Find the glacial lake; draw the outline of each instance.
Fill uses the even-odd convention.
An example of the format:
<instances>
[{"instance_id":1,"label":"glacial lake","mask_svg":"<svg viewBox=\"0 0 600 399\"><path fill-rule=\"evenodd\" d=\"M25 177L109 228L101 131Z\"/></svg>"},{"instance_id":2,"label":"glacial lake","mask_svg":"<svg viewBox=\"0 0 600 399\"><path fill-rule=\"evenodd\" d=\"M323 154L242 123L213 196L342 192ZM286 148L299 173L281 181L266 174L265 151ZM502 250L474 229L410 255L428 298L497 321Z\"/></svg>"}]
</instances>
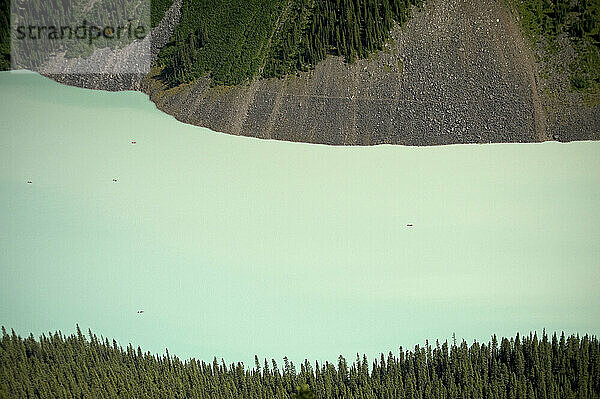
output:
<instances>
[{"instance_id":1,"label":"glacial lake","mask_svg":"<svg viewBox=\"0 0 600 399\"><path fill-rule=\"evenodd\" d=\"M0 164L0 323L20 334L75 331L75 326L145 350L207 360L216 357L253 364L254 353L262 357L335 361L340 353L352 361L358 352L371 356L441 339L489 340L491 334L510 335L537 330L600 334L600 142L474 145L419 148L398 146L338 147L271 141L232 136L183 124L156 109L144 94L133 92L111 93L63 86L33 73L4 72L0 74L1 93Z\"/></svg>"}]
</instances>

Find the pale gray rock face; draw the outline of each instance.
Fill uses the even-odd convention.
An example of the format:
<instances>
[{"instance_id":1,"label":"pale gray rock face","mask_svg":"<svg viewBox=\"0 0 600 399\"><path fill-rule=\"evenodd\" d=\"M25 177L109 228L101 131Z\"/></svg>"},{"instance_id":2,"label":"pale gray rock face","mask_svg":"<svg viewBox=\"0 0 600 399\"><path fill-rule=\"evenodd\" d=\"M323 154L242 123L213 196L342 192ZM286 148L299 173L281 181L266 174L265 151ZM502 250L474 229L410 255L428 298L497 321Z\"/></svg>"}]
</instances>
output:
<instances>
[{"instance_id":1,"label":"pale gray rock face","mask_svg":"<svg viewBox=\"0 0 600 399\"><path fill-rule=\"evenodd\" d=\"M258 80L234 87L212 87L208 78L175 88L166 87L152 71L146 78L121 76L53 77L60 81L79 86L109 90L141 90L148 94L157 107L181 121L232 134L271 139L338 145L371 145L380 144L435 145L461 143L515 142L536 142L554 139L564 141L600 138L600 109L587 108L574 93L567 103L558 106L539 93L538 68L513 16L505 9L503 3L492 0L430 0L422 10L414 10L412 19L402 28L396 27L384 50L368 59L348 64L338 57L329 57L312 71L281 79ZM177 0L153 34L153 57L168 40L180 17L181 0Z\"/></svg>"},{"instance_id":2,"label":"pale gray rock face","mask_svg":"<svg viewBox=\"0 0 600 399\"><path fill-rule=\"evenodd\" d=\"M95 50L91 56L87 58L67 59L62 54L53 58L45 65L40 68L39 72L61 83L86 88L111 91L140 90L142 79L148 74L149 68L155 61L161 48L168 42L181 17L181 8L182 0L174 0L173 4L166 12L160 23L141 41L136 41L121 49L113 50L106 48ZM81 73L82 68L95 71L95 73Z\"/></svg>"}]
</instances>

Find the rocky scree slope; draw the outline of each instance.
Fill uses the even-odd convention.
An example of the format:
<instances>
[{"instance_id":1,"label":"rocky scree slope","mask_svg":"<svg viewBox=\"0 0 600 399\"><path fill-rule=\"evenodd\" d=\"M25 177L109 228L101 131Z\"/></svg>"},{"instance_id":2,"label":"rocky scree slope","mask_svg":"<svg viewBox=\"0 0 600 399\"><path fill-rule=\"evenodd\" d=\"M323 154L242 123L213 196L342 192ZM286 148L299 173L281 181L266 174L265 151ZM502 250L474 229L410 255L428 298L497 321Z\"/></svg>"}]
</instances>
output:
<instances>
[{"instance_id":1,"label":"rocky scree slope","mask_svg":"<svg viewBox=\"0 0 600 399\"><path fill-rule=\"evenodd\" d=\"M371 57L348 64L340 57L330 56L313 70L279 79L259 79L237 86L213 86L208 76L187 84L171 88L160 78L160 70L154 67L148 76L113 76L102 74L97 76L55 75L51 77L61 82L83 87L112 90L140 90L148 94L159 109L184 122L231 134L273 139L335 145L372 145L379 144L434 145L465 143L562 141L600 139L600 109L587 107L575 94L562 95L560 103L542 94L538 71L532 51L521 34L516 17L501 2L493 0L429 0L422 9L415 9L412 17L403 28L396 27L384 49ZM180 17L181 0L176 0L153 34L153 55L165 45Z\"/></svg>"}]
</instances>

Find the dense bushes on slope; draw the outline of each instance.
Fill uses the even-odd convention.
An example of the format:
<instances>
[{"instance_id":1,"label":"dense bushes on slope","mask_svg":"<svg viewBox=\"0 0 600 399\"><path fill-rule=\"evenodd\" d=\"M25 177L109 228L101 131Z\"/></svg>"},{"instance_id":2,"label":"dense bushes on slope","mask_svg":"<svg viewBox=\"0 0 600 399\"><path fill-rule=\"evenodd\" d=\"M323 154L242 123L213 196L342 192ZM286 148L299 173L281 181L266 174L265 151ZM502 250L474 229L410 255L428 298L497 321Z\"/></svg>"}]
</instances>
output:
<instances>
[{"instance_id":1,"label":"dense bushes on slope","mask_svg":"<svg viewBox=\"0 0 600 399\"><path fill-rule=\"evenodd\" d=\"M548 54L547 56L550 60L558 55L560 46L556 40L564 36L568 37L576 53L574 59L570 60L569 67L570 80L574 89L585 91L591 94L600 95L600 2L596 0L509 0L513 7L517 9L521 23L526 33L535 43L542 44Z\"/></svg>"},{"instance_id":2,"label":"dense bushes on slope","mask_svg":"<svg viewBox=\"0 0 600 399\"><path fill-rule=\"evenodd\" d=\"M87 339L77 327L77 334L66 336L59 332L35 339L32 335L24 339L13 333L8 335L3 328L3 336L0 342L0 393L3 398L198 398L311 398L313 391L317 398L538 398L600 398L600 344L596 337L554 335L550 338L545 333L539 338L534 334L524 337L502 338L498 344L495 335L488 344L446 343L416 347L411 351L400 350L397 354L382 355L370 364L365 356L350 364L341 355L335 364L302 362L299 369L285 357L282 368L274 361L261 363L256 356L254 368L250 370L240 363L227 365L214 359L211 363L191 359L183 361L168 353L154 356L130 345L126 349L90 333Z\"/></svg>"}]
</instances>

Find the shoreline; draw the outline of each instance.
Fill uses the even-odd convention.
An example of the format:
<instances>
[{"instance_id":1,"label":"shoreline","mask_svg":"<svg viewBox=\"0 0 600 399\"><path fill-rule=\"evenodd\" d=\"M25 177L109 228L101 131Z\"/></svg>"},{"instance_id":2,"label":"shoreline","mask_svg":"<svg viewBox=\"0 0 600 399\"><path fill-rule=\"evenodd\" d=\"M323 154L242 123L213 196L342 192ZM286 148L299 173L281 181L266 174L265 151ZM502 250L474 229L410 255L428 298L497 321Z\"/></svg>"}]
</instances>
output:
<instances>
[{"instance_id":1,"label":"shoreline","mask_svg":"<svg viewBox=\"0 0 600 399\"><path fill-rule=\"evenodd\" d=\"M258 80L232 87L212 86L208 77L171 89L159 80L156 66L147 74L112 75L105 73L94 75L44 75L63 84L110 91L135 90L145 93L158 109L185 123L229 134L287 141L334 145L365 146L383 144L418 146L526 142L600 140L600 107L589 108L576 94L561 86L560 102L545 95L533 53L526 44L515 19L504 5L488 0L474 4L466 0L457 0L442 3L434 0L415 13L404 28L395 28L385 48L369 59L347 64L339 57L330 56L311 71L284 78ZM180 17L181 0L177 0L153 32L152 53L154 57L168 41Z\"/></svg>"}]
</instances>

